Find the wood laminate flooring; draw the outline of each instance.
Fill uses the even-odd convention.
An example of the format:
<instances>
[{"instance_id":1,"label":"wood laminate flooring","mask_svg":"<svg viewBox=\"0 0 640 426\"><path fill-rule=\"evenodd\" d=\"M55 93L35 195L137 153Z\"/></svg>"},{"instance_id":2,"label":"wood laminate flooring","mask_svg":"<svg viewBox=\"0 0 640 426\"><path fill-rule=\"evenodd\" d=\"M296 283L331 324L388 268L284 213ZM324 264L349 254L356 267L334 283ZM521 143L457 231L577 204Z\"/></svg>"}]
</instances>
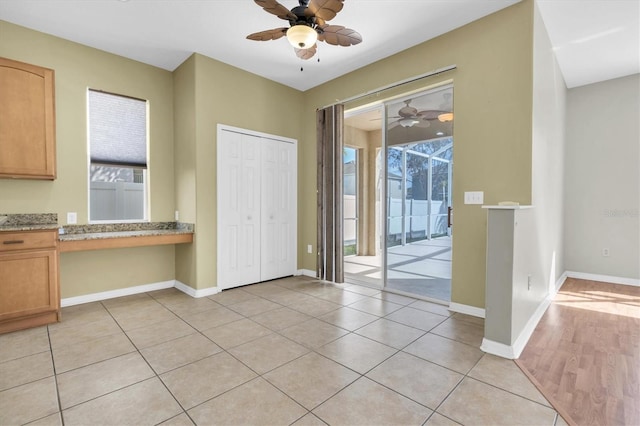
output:
<instances>
[{"instance_id":1,"label":"wood laminate flooring","mask_svg":"<svg viewBox=\"0 0 640 426\"><path fill-rule=\"evenodd\" d=\"M568 278L539 323L517 363L569 424L584 425L640 425L640 287L613 284Z\"/></svg>"}]
</instances>

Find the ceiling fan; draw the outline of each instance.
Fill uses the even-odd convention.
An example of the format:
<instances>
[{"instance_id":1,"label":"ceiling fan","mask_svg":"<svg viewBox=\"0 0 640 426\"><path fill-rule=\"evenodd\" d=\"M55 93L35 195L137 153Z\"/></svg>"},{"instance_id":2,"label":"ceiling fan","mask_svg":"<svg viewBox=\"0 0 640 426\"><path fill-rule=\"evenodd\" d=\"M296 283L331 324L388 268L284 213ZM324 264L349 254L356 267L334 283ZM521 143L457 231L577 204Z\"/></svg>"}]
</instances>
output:
<instances>
[{"instance_id":1,"label":"ceiling fan","mask_svg":"<svg viewBox=\"0 0 640 426\"><path fill-rule=\"evenodd\" d=\"M410 105L411 99L404 100L405 106L399 109L397 116L388 117L397 119L390 124L390 129L398 125L406 128L416 126L425 128L430 126L430 121L437 119L442 122L453 121L453 113L445 110L427 110L419 111Z\"/></svg>"},{"instance_id":2,"label":"ceiling fan","mask_svg":"<svg viewBox=\"0 0 640 426\"><path fill-rule=\"evenodd\" d=\"M246 39L260 41L275 40L285 36L294 48L297 56L302 59L309 59L315 55L317 48L316 41L323 41L331 45L348 46L359 44L362 40L361 35L354 30L338 25L328 25L326 22L334 18L343 7L344 0L299 0L299 5L290 10L275 0L253 0L269 13L289 22L290 28L282 27L250 34Z\"/></svg>"}]
</instances>

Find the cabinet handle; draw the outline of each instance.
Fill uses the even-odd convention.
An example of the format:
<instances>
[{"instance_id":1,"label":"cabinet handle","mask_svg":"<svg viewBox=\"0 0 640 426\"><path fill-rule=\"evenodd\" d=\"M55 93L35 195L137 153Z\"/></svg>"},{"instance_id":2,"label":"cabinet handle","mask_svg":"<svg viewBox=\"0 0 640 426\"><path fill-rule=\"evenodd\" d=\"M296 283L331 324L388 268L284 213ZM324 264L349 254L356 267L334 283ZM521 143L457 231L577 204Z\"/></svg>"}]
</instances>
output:
<instances>
[{"instance_id":1,"label":"cabinet handle","mask_svg":"<svg viewBox=\"0 0 640 426\"><path fill-rule=\"evenodd\" d=\"M20 244L24 243L24 240L6 240L8 241L3 241L3 244L7 245L14 244Z\"/></svg>"}]
</instances>

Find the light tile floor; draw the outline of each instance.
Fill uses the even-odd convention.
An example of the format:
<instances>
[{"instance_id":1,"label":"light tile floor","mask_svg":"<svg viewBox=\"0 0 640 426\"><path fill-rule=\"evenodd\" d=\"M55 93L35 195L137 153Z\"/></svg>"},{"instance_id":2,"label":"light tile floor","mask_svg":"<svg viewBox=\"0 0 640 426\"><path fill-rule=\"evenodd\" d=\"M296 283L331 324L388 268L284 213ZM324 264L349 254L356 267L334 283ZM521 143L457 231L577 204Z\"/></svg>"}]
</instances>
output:
<instances>
[{"instance_id":1,"label":"light tile floor","mask_svg":"<svg viewBox=\"0 0 640 426\"><path fill-rule=\"evenodd\" d=\"M63 309L63 321L49 326L0 335L0 425L140 425L145 424L196 425L342 425L559 425L565 423L513 362L485 354L479 348L483 332L483 320L447 311L443 306L358 286L325 284L305 277L292 277L221 292L208 298L193 299L174 288Z\"/></svg>"}]
</instances>

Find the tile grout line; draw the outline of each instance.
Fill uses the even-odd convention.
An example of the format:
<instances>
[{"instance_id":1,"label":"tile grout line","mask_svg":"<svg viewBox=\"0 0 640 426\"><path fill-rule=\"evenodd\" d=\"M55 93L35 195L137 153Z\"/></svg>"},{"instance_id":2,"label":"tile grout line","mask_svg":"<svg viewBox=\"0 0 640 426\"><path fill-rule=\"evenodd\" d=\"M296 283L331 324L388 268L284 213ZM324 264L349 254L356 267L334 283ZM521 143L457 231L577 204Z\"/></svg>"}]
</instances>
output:
<instances>
[{"instance_id":1,"label":"tile grout line","mask_svg":"<svg viewBox=\"0 0 640 426\"><path fill-rule=\"evenodd\" d=\"M198 334L219 347L220 351L205 357L199 360L193 361L163 373L164 374L195 363L207 358L223 353L225 353L246 367L257 376L202 402L189 409L190 410L209 401L229 392L254 380L260 378L283 393L287 398L293 401L307 412L293 422L297 421L310 414L318 418L320 418L312 412L317 408L354 383L364 377L388 389L396 394L408 399L430 410L430 408L395 390L372 379L367 376L370 372L401 352L454 372L460 375L460 373L449 368L404 351L407 347L428 334L431 334L452 341L476 348L477 347L446 336L441 336L431 331L453 317L453 315L447 317L442 315L416 308L412 308L429 314L443 316L443 320L426 331L418 328L389 319L386 316L400 310L404 307L410 307L415 301L407 305L403 305L355 292L349 292L364 296L363 298L352 302L348 304L336 304L338 307L334 310L314 316L310 315L303 323L315 319L348 332L346 334L337 337L323 344L325 346L351 334L361 337L394 350L395 351L362 374L318 352L317 348L304 345L283 335L282 332L299 324L293 324L287 327L277 330L271 328L257 322L252 317L233 310L230 306L243 302L238 302L225 305L210 298L207 298L220 306L235 312L242 318L202 330L196 328L160 300L147 293L147 295L159 305L171 312L178 319L185 323ZM294 362L311 353L318 355L345 368L356 373L358 377L344 386L311 409L308 409L300 404L287 393L265 378L264 376L273 371ZM308 351L299 356L260 374L229 352L229 350L235 347L257 340L265 336L255 338L241 344L228 348L224 348L217 344L215 341L204 334L207 330L224 326L244 319L248 320L269 330L271 334L277 335L305 348ZM367 298L379 300L383 303L393 303L401 306L398 309L383 316L354 308L353 309L370 315L374 315L376 319L353 330L349 330L326 321L319 317L344 307L348 307L353 304L363 300L367 300ZM381 319L385 319L400 325L422 331L423 333L399 349L384 343L360 334L357 331ZM101 302L102 307L117 324L118 327L135 349L135 350L144 360L146 364L163 385L183 411L170 418L171 419L185 413L190 420L195 423L187 411L177 399L156 371L142 354L140 349L132 340L108 308ZM471 379L485 384L535 403L535 401L482 380L476 379L468 375L478 364L486 354L483 354L452 389L425 420L426 423L459 386L467 377ZM47 327L47 333L49 344L49 350L54 370L54 378L56 386L59 414L64 425L64 418L62 415L62 410L59 391L57 385L57 374L54 360L50 334ZM261 295L255 294L245 290L245 292L257 299L265 300L280 306L254 315L255 316L278 309L285 308L305 314L288 305L267 298ZM287 287L276 284L284 290L291 291L327 302L331 303L335 302L310 294ZM118 389L114 390L105 394L92 399L92 400L118 391L150 379L151 377ZM554 418L554 425L557 420L557 411ZM545 405L538 403L546 408L550 408ZM168 340L170 341L178 339L180 337ZM342 288L338 288L339 290L348 291ZM117 356L109 358L110 359L118 358ZM448 418L441 413L438 414ZM160 344L167 342L157 343Z\"/></svg>"},{"instance_id":2,"label":"tile grout line","mask_svg":"<svg viewBox=\"0 0 640 426\"><path fill-rule=\"evenodd\" d=\"M65 422L62 409L60 397L60 391L59 391L56 367L53 355L53 351L50 334L49 325L47 325L47 338L49 343L49 347L52 367L53 373L54 382L56 390L56 397L58 405L58 412L59 416L62 426L64 426Z\"/></svg>"}]
</instances>

